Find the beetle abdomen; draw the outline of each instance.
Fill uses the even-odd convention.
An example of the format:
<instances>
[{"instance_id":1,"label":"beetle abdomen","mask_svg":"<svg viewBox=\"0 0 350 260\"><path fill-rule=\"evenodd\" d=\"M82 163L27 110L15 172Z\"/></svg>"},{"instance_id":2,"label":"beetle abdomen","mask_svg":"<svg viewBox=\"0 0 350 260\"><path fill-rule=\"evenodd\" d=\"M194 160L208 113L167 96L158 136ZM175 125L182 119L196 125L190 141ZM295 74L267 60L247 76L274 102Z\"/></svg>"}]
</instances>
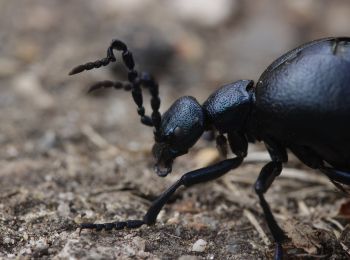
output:
<instances>
[{"instance_id":1,"label":"beetle abdomen","mask_svg":"<svg viewBox=\"0 0 350 260\"><path fill-rule=\"evenodd\" d=\"M255 90L256 100L255 110L260 132L278 140L286 145L291 144L306 146L316 152L325 160L335 166L350 169L350 38L329 38L316 41L302 46L286 54L270 65L260 78Z\"/></svg>"}]
</instances>

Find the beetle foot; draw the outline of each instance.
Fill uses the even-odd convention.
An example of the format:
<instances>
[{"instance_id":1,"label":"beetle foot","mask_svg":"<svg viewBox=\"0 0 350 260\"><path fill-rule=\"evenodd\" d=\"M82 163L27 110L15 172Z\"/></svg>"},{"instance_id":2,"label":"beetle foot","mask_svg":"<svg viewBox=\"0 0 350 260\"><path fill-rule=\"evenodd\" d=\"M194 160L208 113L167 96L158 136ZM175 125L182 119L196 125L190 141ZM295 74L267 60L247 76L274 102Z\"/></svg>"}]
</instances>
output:
<instances>
[{"instance_id":1,"label":"beetle foot","mask_svg":"<svg viewBox=\"0 0 350 260\"><path fill-rule=\"evenodd\" d=\"M275 254L274 259L277 260L282 260L283 258L283 248L281 243L276 243L275 248Z\"/></svg>"},{"instance_id":2,"label":"beetle foot","mask_svg":"<svg viewBox=\"0 0 350 260\"><path fill-rule=\"evenodd\" d=\"M128 221L115 222L98 224L92 223L83 223L80 225L79 236L80 236L82 230L85 229L93 229L97 231L106 230L106 231L114 229L119 230L121 230L125 228L130 229L137 228L145 224L147 224L142 220L126 220Z\"/></svg>"}]
</instances>

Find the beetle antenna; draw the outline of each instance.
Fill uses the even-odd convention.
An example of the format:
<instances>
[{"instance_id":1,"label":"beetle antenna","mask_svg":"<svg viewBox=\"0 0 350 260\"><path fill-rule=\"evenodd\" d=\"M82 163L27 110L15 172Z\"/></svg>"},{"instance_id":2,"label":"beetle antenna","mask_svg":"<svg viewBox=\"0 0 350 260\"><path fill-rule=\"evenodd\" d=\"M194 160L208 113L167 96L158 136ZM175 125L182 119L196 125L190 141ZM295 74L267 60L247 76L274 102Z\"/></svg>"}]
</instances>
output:
<instances>
[{"instance_id":1,"label":"beetle antenna","mask_svg":"<svg viewBox=\"0 0 350 260\"><path fill-rule=\"evenodd\" d=\"M69 73L69 75L72 75L80 73L86 70L90 70L96 68L98 68L102 66L106 66L111 62L115 62L115 58L111 57L105 57L105 58L92 62L88 62L84 64L74 67Z\"/></svg>"},{"instance_id":2,"label":"beetle antenna","mask_svg":"<svg viewBox=\"0 0 350 260\"><path fill-rule=\"evenodd\" d=\"M102 88L108 88L123 89L126 91L132 90L131 89L132 87L130 83L128 82L113 81L107 80L103 80L105 81L101 81L97 82L90 87L88 91L88 93L90 93Z\"/></svg>"},{"instance_id":3,"label":"beetle antenna","mask_svg":"<svg viewBox=\"0 0 350 260\"><path fill-rule=\"evenodd\" d=\"M137 111L141 118L141 122L146 125L155 127L155 136L159 133L161 119L161 115L159 111L160 105L159 90L157 81L148 73L141 73L140 76L138 71L134 69L135 65L134 59L132 53L128 50L127 45L118 39L114 39L107 50L107 57L93 62L90 62L77 66L70 71L69 75L72 75L80 73L86 70L89 70L103 66L107 66L109 63L117 61L113 52L115 50L122 52L122 60L128 71L128 83L108 81L101 81L90 87L89 92L91 92L101 88L108 88L123 89L127 91L131 90L133 99L137 106ZM145 114L145 109L143 106L143 99L141 86L148 88L151 95L151 104L152 112L151 117L146 115Z\"/></svg>"}]
</instances>

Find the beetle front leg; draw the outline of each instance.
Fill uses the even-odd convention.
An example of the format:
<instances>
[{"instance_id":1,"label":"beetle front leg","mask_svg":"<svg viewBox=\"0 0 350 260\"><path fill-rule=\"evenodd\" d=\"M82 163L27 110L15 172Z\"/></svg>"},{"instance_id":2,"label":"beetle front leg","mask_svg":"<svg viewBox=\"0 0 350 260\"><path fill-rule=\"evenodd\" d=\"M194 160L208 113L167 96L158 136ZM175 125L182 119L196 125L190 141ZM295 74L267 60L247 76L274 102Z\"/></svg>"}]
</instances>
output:
<instances>
[{"instance_id":1,"label":"beetle front leg","mask_svg":"<svg viewBox=\"0 0 350 260\"><path fill-rule=\"evenodd\" d=\"M267 202L264 197L264 193L268 190L275 178L281 173L282 169L282 163L273 161L267 164L263 167L257 180L255 184L255 190L258 196L259 196L260 204L263 210L265 217L267 223L271 233L276 243L275 256L275 260L281 260L283 257L283 253L282 242L287 238L282 229L280 228L275 219Z\"/></svg>"},{"instance_id":2,"label":"beetle front leg","mask_svg":"<svg viewBox=\"0 0 350 260\"><path fill-rule=\"evenodd\" d=\"M156 219L160 211L177 189L181 186L189 187L196 184L213 180L220 177L224 174L233 169L237 168L242 162L244 158L238 157L234 158L225 160L211 166L210 166L192 171L185 174L176 182L158 197L153 203L145 215L142 220L131 220L119 222L106 223L100 224L88 223L84 223L80 225L80 231L84 229L94 229L98 231L103 229L107 230L116 229L118 230L126 228L137 228L145 224L148 225L153 225L156 221Z\"/></svg>"},{"instance_id":3,"label":"beetle front leg","mask_svg":"<svg viewBox=\"0 0 350 260\"><path fill-rule=\"evenodd\" d=\"M228 134L228 138L230 146L231 149L234 154L240 157L246 157L248 148L248 142L246 137L242 133L236 132L229 132Z\"/></svg>"}]
</instances>

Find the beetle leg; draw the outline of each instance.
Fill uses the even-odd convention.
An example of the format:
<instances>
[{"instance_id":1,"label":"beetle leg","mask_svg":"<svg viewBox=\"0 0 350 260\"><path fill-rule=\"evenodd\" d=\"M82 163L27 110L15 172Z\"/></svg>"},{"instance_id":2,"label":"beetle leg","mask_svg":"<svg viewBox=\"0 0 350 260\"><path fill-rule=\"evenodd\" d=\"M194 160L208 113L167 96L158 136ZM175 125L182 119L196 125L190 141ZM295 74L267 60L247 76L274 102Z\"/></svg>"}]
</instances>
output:
<instances>
[{"instance_id":1,"label":"beetle leg","mask_svg":"<svg viewBox=\"0 0 350 260\"><path fill-rule=\"evenodd\" d=\"M348 172L340 171L333 168L329 167L322 166L320 169L322 173L323 173L332 181L338 182L346 185L350 185L350 173Z\"/></svg>"},{"instance_id":2,"label":"beetle leg","mask_svg":"<svg viewBox=\"0 0 350 260\"><path fill-rule=\"evenodd\" d=\"M282 168L282 163L273 161L267 164L263 167L255 184L255 190L258 196L259 196L260 204L263 210L265 217L267 223L271 233L276 243L275 256L275 260L281 260L283 257L283 253L282 242L287 238L283 230L279 226L276 221L266 200L265 199L263 194L267 191L276 177L281 174Z\"/></svg>"},{"instance_id":3,"label":"beetle leg","mask_svg":"<svg viewBox=\"0 0 350 260\"><path fill-rule=\"evenodd\" d=\"M341 184L350 185L350 173L334 169L334 168L324 166L323 160L309 148L300 146L291 146L290 148L291 150L299 159L301 161L306 165L314 169L318 169L329 178L330 181L341 191L346 194L349 194L348 190L345 189Z\"/></svg>"},{"instance_id":4,"label":"beetle leg","mask_svg":"<svg viewBox=\"0 0 350 260\"><path fill-rule=\"evenodd\" d=\"M247 138L242 134L238 132L229 132L228 134L228 138L230 146L231 149L234 154L240 157L246 157L247 154L248 144Z\"/></svg>"},{"instance_id":5,"label":"beetle leg","mask_svg":"<svg viewBox=\"0 0 350 260\"><path fill-rule=\"evenodd\" d=\"M279 143L272 139L267 137L268 138L264 138L264 142L267 149L269 153L272 160L273 161L283 162L287 162L288 160L288 155L285 147L284 147Z\"/></svg>"},{"instance_id":6,"label":"beetle leg","mask_svg":"<svg viewBox=\"0 0 350 260\"><path fill-rule=\"evenodd\" d=\"M233 169L237 168L242 162L244 158L236 157L237 158L229 159L225 160L211 166L195 170L187 173L182 176L178 182L173 185L170 189L164 192L153 204L148 211L144 217L144 221L148 224L154 224L157 216L161 209L163 207L170 197L176 190L176 189L182 185L186 187L189 187L193 185L198 183L210 181L220 177L224 174Z\"/></svg>"},{"instance_id":7,"label":"beetle leg","mask_svg":"<svg viewBox=\"0 0 350 260\"><path fill-rule=\"evenodd\" d=\"M345 188L342 184L346 185L350 185L350 173L348 172L340 171L330 167L322 166L320 167L320 171L326 175L333 184L337 188L345 194L348 195L350 194L348 189Z\"/></svg>"},{"instance_id":8,"label":"beetle leg","mask_svg":"<svg viewBox=\"0 0 350 260\"><path fill-rule=\"evenodd\" d=\"M143 220L132 220L120 222L105 223L101 224L88 223L84 223L80 225L80 231L84 229L94 229L98 231L105 229L105 230L130 228L137 228L145 224L149 225L153 225L156 221L156 219L160 211L170 198L180 186L190 187L191 186L198 183L210 181L220 177L224 174L233 169L237 168L242 162L244 158L238 157L234 158L225 160L211 166L210 166L192 171L185 174L176 182L159 196L153 203L143 218Z\"/></svg>"},{"instance_id":9,"label":"beetle leg","mask_svg":"<svg viewBox=\"0 0 350 260\"><path fill-rule=\"evenodd\" d=\"M299 160L309 167L313 169L318 169L323 165L323 161L317 154L307 147L303 146L291 145L289 148L296 156Z\"/></svg>"}]
</instances>

